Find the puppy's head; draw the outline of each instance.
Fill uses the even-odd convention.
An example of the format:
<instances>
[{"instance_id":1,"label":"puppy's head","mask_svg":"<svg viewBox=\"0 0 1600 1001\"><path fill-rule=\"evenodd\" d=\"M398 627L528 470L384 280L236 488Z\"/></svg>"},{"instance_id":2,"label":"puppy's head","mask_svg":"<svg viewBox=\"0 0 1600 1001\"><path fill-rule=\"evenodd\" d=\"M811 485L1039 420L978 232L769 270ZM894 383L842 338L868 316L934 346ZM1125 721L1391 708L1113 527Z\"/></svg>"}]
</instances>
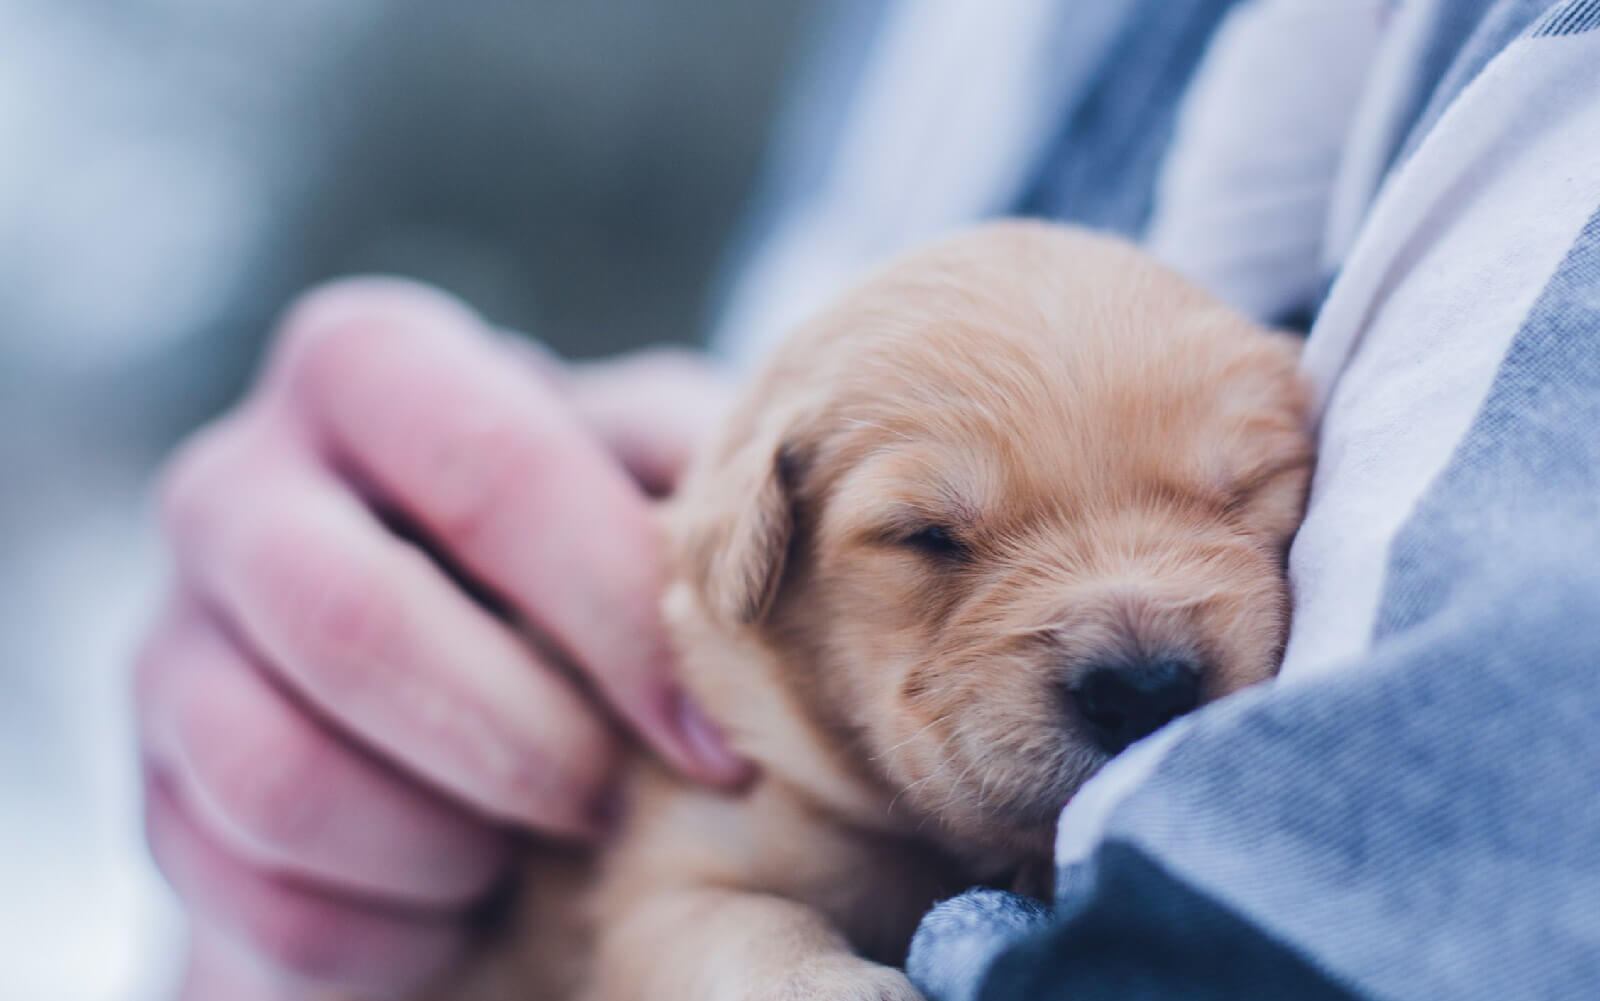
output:
<instances>
[{"instance_id":1,"label":"puppy's head","mask_svg":"<svg viewBox=\"0 0 1600 1001\"><path fill-rule=\"evenodd\" d=\"M1109 757L1178 714L1274 673L1288 623L1284 552L1301 514L1312 456L1293 342L1257 328L1120 242L1061 227L1012 223L978 228L897 262L839 301L786 344L733 417L729 434L686 479L679 509L680 568L713 637L760 646L788 705L806 717L821 749L853 762L902 809L937 823L956 846L1040 846L1063 802ZM721 706L726 722L739 734L741 707Z\"/></svg>"}]
</instances>

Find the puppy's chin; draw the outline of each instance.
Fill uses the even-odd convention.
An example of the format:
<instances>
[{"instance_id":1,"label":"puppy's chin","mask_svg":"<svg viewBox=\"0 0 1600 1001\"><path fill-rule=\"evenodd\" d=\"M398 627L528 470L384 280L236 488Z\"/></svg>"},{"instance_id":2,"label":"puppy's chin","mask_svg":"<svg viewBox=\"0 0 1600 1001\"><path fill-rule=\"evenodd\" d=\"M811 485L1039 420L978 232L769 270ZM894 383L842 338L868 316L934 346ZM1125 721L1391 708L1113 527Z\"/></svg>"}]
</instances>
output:
<instances>
[{"instance_id":1,"label":"puppy's chin","mask_svg":"<svg viewBox=\"0 0 1600 1001\"><path fill-rule=\"evenodd\" d=\"M1025 743L1038 747L1055 743L1053 750L1013 756L1002 749L1018 744L1018 733L988 733L972 727L960 742L988 748L975 754L952 752L933 772L913 776L896 790L896 807L914 818L920 832L935 835L948 850L965 857L997 859L1002 866L1027 857L1050 856L1058 814L1083 784L1097 772L1110 756L1064 733L1039 733Z\"/></svg>"},{"instance_id":2,"label":"puppy's chin","mask_svg":"<svg viewBox=\"0 0 1600 1001\"><path fill-rule=\"evenodd\" d=\"M1033 790L1016 796L974 795L970 789L949 789L936 817L945 835L942 839L949 850L963 856L1001 860L1006 864L1013 864L1027 858L1050 856L1056 824L1061 811L1081 786L1098 769L1097 765L1082 774L1042 777Z\"/></svg>"}]
</instances>

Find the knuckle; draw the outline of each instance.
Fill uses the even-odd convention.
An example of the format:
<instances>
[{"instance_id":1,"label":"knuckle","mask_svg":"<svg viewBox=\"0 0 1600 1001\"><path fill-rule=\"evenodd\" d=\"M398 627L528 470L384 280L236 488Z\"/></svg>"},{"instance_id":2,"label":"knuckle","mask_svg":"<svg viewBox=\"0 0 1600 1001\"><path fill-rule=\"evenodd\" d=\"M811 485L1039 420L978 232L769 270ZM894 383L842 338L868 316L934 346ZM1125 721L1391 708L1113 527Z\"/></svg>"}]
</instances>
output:
<instances>
[{"instance_id":1,"label":"knuckle","mask_svg":"<svg viewBox=\"0 0 1600 1001\"><path fill-rule=\"evenodd\" d=\"M172 654L174 659L188 659L193 670L173 671L169 686L186 677L182 690L168 693L172 759L186 765L176 771L238 838L280 857L293 858L317 837L319 830L333 815L327 779L335 748L290 704L242 682L251 671L230 649L210 646Z\"/></svg>"},{"instance_id":2,"label":"knuckle","mask_svg":"<svg viewBox=\"0 0 1600 1001\"><path fill-rule=\"evenodd\" d=\"M378 667L391 650L402 620L386 585L386 572L372 562L345 552L336 556L322 551L315 540L301 538L287 529L264 533L258 545L246 556L243 572L250 583L248 589L265 614L277 619L278 634L291 639L303 661L331 681L358 679L367 669Z\"/></svg>"},{"instance_id":3,"label":"knuckle","mask_svg":"<svg viewBox=\"0 0 1600 1001\"><path fill-rule=\"evenodd\" d=\"M362 581L363 574L358 571L331 574L307 592L304 602L306 633L323 659L329 663L350 668L383 660L399 620L387 593L379 589L376 580Z\"/></svg>"},{"instance_id":4,"label":"knuckle","mask_svg":"<svg viewBox=\"0 0 1600 1001\"><path fill-rule=\"evenodd\" d=\"M293 307L280 333L276 364L290 386L300 390L321 381L334 382L369 349L365 346L386 326L384 312L353 293L329 289L313 293Z\"/></svg>"},{"instance_id":5,"label":"knuckle","mask_svg":"<svg viewBox=\"0 0 1600 1001\"><path fill-rule=\"evenodd\" d=\"M262 955L275 967L315 982L326 982L339 978L348 963L346 952L350 935L349 922L331 908L308 901L298 901L255 920L247 930Z\"/></svg>"},{"instance_id":6,"label":"knuckle","mask_svg":"<svg viewBox=\"0 0 1600 1001\"><path fill-rule=\"evenodd\" d=\"M477 540L512 513L519 520L532 520L520 493L530 485L543 482L549 474L547 442L540 431L504 418L485 418L461 422L441 432L428 459L428 480L436 493L433 529L447 540L459 544Z\"/></svg>"},{"instance_id":7,"label":"knuckle","mask_svg":"<svg viewBox=\"0 0 1600 1001\"><path fill-rule=\"evenodd\" d=\"M291 304L280 327L275 361L293 386L323 380L337 380L354 365L359 366L377 341L413 336L430 326L429 319L445 316L454 321L470 315L465 308L442 293L421 284L390 277L363 276L337 280L312 289Z\"/></svg>"},{"instance_id":8,"label":"knuckle","mask_svg":"<svg viewBox=\"0 0 1600 1001\"><path fill-rule=\"evenodd\" d=\"M213 796L224 816L254 844L284 858L294 858L313 841L332 815L332 807L324 794L327 756L312 738L285 727L259 734L250 746L235 748L235 769L220 776Z\"/></svg>"},{"instance_id":9,"label":"knuckle","mask_svg":"<svg viewBox=\"0 0 1600 1001\"><path fill-rule=\"evenodd\" d=\"M237 460L235 456L246 448L242 438L237 432L237 418L226 418L198 430L181 444L168 461L157 481L157 501L161 524L171 539L181 542L195 533L221 502Z\"/></svg>"}]
</instances>

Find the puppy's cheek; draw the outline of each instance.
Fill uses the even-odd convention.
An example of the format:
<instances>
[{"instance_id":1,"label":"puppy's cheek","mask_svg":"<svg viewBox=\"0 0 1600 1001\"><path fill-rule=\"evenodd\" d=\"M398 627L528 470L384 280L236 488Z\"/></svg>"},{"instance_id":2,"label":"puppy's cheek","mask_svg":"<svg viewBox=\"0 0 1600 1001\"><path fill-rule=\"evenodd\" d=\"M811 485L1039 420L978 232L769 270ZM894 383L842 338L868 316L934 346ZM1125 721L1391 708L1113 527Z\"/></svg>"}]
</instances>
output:
<instances>
[{"instance_id":1,"label":"puppy's cheek","mask_svg":"<svg viewBox=\"0 0 1600 1001\"><path fill-rule=\"evenodd\" d=\"M1271 549L1286 556L1288 547L1303 518L1309 486L1309 469L1302 471L1298 470L1276 478L1253 497L1243 512L1243 519L1253 532Z\"/></svg>"},{"instance_id":2,"label":"puppy's cheek","mask_svg":"<svg viewBox=\"0 0 1600 1001\"><path fill-rule=\"evenodd\" d=\"M861 629L891 635L911 655L931 644L940 624L947 618L960 593L948 574L940 573L929 560L878 545L858 544L830 560L834 567L823 566L825 592L833 595L834 612L846 622L858 623Z\"/></svg>"},{"instance_id":3,"label":"puppy's cheek","mask_svg":"<svg viewBox=\"0 0 1600 1001\"><path fill-rule=\"evenodd\" d=\"M950 678L935 654L906 659L882 679L890 683L883 692L883 709L868 724L873 758L892 785L898 788L925 786L951 767L952 758L958 751L962 728L971 725L971 698L957 679Z\"/></svg>"},{"instance_id":4,"label":"puppy's cheek","mask_svg":"<svg viewBox=\"0 0 1600 1001\"><path fill-rule=\"evenodd\" d=\"M1256 587L1246 589L1209 607L1201 625L1212 654L1211 676L1206 679L1205 696L1209 701L1276 676L1289 626L1287 589L1276 579L1266 578Z\"/></svg>"},{"instance_id":5,"label":"puppy's cheek","mask_svg":"<svg viewBox=\"0 0 1600 1001\"><path fill-rule=\"evenodd\" d=\"M920 672L912 686L914 697L904 704L903 715L892 735L884 757L895 759L895 770L915 792L916 803L941 814L971 812L979 818L1013 814L1061 789L1066 768L1089 749L1073 731L1055 688L1055 665L1038 657L991 656L953 662L964 666Z\"/></svg>"}]
</instances>

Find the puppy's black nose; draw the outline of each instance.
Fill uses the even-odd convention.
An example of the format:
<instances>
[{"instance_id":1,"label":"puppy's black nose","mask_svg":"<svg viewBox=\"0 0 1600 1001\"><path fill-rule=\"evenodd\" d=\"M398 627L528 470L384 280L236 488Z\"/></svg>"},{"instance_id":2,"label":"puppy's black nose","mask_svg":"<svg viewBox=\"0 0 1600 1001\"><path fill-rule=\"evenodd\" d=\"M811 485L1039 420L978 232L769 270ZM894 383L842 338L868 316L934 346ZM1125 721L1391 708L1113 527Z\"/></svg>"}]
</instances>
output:
<instances>
[{"instance_id":1,"label":"puppy's black nose","mask_svg":"<svg viewBox=\"0 0 1600 1001\"><path fill-rule=\"evenodd\" d=\"M1199 672L1195 663L1179 658L1119 661L1093 665L1069 686L1071 702L1097 744L1110 753L1116 753L1175 718L1195 708L1199 701Z\"/></svg>"}]
</instances>

